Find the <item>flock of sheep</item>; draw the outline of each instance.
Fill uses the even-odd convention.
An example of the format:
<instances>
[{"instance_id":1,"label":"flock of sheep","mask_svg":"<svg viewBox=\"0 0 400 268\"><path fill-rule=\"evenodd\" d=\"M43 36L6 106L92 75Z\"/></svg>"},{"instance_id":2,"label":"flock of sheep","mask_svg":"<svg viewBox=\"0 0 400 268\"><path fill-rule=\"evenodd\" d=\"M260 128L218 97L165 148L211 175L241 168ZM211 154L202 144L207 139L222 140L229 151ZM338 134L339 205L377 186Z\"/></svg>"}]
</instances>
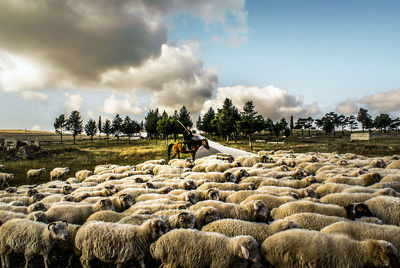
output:
<instances>
[{"instance_id":1,"label":"flock of sheep","mask_svg":"<svg viewBox=\"0 0 400 268\"><path fill-rule=\"evenodd\" d=\"M291 151L260 151L257 156L240 156L235 158L224 153L198 159L194 162L189 159L151 160L135 166L101 165L95 167L94 171L82 170L70 177L68 168L56 168L50 172L50 181L44 184L9 187L8 182L14 178L12 174L0 173L0 180L7 188L0 191L0 254L3 268L19 266L23 255L26 268L31 260L42 265L76 266L79 261L83 267L91 267L92 263L140 266L145 267L251 267L400 267L400 161L398 156L371 158L353 154L317 153L296 154ZM27 184L47 174L43 168L27 171ZM43 256L43 262L36 257Z\"/></svg>"}]
</instances>

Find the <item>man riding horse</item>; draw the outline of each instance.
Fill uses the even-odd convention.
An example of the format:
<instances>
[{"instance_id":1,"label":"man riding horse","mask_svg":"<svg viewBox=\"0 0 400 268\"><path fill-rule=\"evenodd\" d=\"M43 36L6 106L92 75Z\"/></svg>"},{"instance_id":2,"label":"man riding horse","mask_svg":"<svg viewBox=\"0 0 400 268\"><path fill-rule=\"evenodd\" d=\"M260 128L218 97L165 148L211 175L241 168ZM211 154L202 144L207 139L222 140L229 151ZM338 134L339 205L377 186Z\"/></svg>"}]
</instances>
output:
<instances>
[{"instance_id":1,"label":"man riding horse","mask_svg":"<svg viewBox=\"0 0 400 268\"><path fill-rule=\"evenodd\" d=\"M191 146L193 135L190 125L189 127L188 125L183 133L183 146L184 150L189 151L190 151L191 147Z\"/></svg>"}]
</instances>

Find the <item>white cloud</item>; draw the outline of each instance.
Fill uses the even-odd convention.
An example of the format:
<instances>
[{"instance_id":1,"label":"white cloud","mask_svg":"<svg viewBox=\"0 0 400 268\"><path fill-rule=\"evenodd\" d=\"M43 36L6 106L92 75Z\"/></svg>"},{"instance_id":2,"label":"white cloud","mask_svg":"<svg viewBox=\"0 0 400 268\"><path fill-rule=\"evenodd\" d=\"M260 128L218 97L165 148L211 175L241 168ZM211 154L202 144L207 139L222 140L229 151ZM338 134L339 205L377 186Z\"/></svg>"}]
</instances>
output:
<instances>
[{"instance_id":1,"label":"white cloud","mask_svg":"<svg viewBox=\"0 0 400 268\"><path fill-rule=\"evenodd\" d=\"M95 119L95 113L91 110L90 109L87 113L88 118Z\"/></svg>"},{"instance_id":2,"label":"white cloud","mask_svg":"<svg viewBox=\"0 0 400 268\"><path fill-rule=\"evenodd\" d=\"M21 94L24 99L30 99L42 102L46 102L48 98L49 97L45 94L40 92L34 91L23 91Z\"/></svg>"},{"instance_id":3,"label":"white cloud","mask_svg":"<svg viewBox=\"0 0 400 268\"><path fill-rule=\"evenodd\" d=\"M396 90L395 90L387 92L379 93L371 95L364 97L360 100L360 102L365 104L369 107L367 108L375 109L379 110L380 113L385 113L389 112L400 111L400 89Z\"/></svg>"},{"instance_id":4,"label":"white cloud","mask_svg":"<svg viewBox=\"0 0 400 268\"><path fill-rule=\"evenodd\" d=\"M81 109L83 101L83 98L79 93L75 94L71 94L67 92L64 94L67 99L64 103L64 105L68 112L69 111L78 111Z\"/></svg>"},{"instance_id":5,"label":"white cloud","mask_svg":"<svg viewBox=\"0 0 400 268\"><path fill-rule=\"evenodd\" d=\"M40 131L41 129L42 128L38 125L33 125L31 128L31 130L36 131Z\"/></svg>"},{"instance_id":6,"label":"white cloud","mask_svg":"<svg viewBox=\"0 0 400 268\"><path fill-rule=\"evenodd\" d=\"M215 97L205 102L201 113L204 114L212 106L215 110L221 107L225 98L230 98L235 106L240 110L241 110L245 102L249 100L253 101L256 110L265 117L271 118L275 120L279 120L283 117L287 118L291 116L298 117L316 116L319 112L319 108L317 103L308 104L304 104L302 97L291 95L285 90L271 85L263 88L255 87L257 86L249 87L241 85L230 87L220 87L217 89Z\"/></svg>"},{"instance_id":7,"label":"white cloud","mask_svg":"<svg viewBox=\"0 0 400 268\"><path fill-rule=\"evenodd\" d=\"M215 69L211 68L204 69L203 64L197 54L197 43L188 43L180 46L175 46L163 45L161 49L161 54L159 57L150 59L138 68L131 68L124 72L117 70L113 70L103 74L102 79L104 85L110 87L120 89L127 93L135 94L138 89L149 94L152 108L158 107L162 110L164 109L170 112L181 107L183 105L190 107L191 111L196 112L200 111L205 100L211 97L213 90L218 82L217 73Z\"/></svg>"},{"instance_id":8,"label":"white cloud","mask_svg":"<svg viewBox=\"0 0 400 268\"><path fill-rule=\"evenodd\" d=\"M124 99L117 99L114 94L112 94L104 100L103 106L99 109L103 112L109 114L131 115L135 115L140 114L144 111L139 107L135 105L133 105L128 99L126 95Z\"/></svg>"},{"instance_id":9,"label":"white cloud","mask_svg":"<svg viewBox=\"0 0 400 268\"><path fill-rule=\"evenodd\" d=\"M359 107L354 101L348 100L344 100L346 101L343 101L338 104L336 109L338 113L344 114L347 115L353 115L358 112L359 108Z\"/></svg>"}]
</instances>

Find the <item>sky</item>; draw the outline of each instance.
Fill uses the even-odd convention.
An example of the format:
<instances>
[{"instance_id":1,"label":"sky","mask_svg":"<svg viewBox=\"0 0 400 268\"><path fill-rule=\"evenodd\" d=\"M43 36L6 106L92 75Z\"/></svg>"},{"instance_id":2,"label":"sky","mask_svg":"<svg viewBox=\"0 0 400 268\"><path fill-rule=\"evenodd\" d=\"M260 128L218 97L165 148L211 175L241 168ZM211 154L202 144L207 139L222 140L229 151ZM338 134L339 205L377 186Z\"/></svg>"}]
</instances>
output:
<instances>
[{"instance_id":1,"label":"sky","mask_svg":"<svg viewBox=\"0 0 400 268\"><path fill-rule=\"evenodd\" d=\"M332 110L340 114L356 114L360 107L367 108L372 116L385 112L398 118L400 110L400 30L400 2L387 0L202 0L69 0L0 0L0 129L28 129L53 131L54 118L78 109L85 122L90 118L112 118L118 113L123 116L127 115L142 121L150 108L171 113L185 104L194 119L212 107L218 110L227 96L240 109L247 100L253 100L256 110L264 116L277 120L283 117L319 117Z\"/></svg>"}]
</instances>

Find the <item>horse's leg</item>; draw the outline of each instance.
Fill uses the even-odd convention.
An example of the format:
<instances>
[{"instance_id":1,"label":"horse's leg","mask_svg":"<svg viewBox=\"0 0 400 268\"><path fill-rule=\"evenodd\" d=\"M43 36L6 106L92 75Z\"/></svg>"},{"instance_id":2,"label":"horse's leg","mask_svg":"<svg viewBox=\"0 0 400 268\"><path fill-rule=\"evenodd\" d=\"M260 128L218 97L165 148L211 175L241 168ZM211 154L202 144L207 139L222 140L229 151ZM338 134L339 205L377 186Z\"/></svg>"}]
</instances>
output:
<instances>
[{"instance_id":1,"label":"horse's leg","mask_svg":"<svg viewBox=\"0 0 400 268\"><path fill-rule=\"evenodd\" d=\"M196 151L191 150L193 151L191 151L192 160L195 161L195 157Z\"/></svg>"}]
</instances>

